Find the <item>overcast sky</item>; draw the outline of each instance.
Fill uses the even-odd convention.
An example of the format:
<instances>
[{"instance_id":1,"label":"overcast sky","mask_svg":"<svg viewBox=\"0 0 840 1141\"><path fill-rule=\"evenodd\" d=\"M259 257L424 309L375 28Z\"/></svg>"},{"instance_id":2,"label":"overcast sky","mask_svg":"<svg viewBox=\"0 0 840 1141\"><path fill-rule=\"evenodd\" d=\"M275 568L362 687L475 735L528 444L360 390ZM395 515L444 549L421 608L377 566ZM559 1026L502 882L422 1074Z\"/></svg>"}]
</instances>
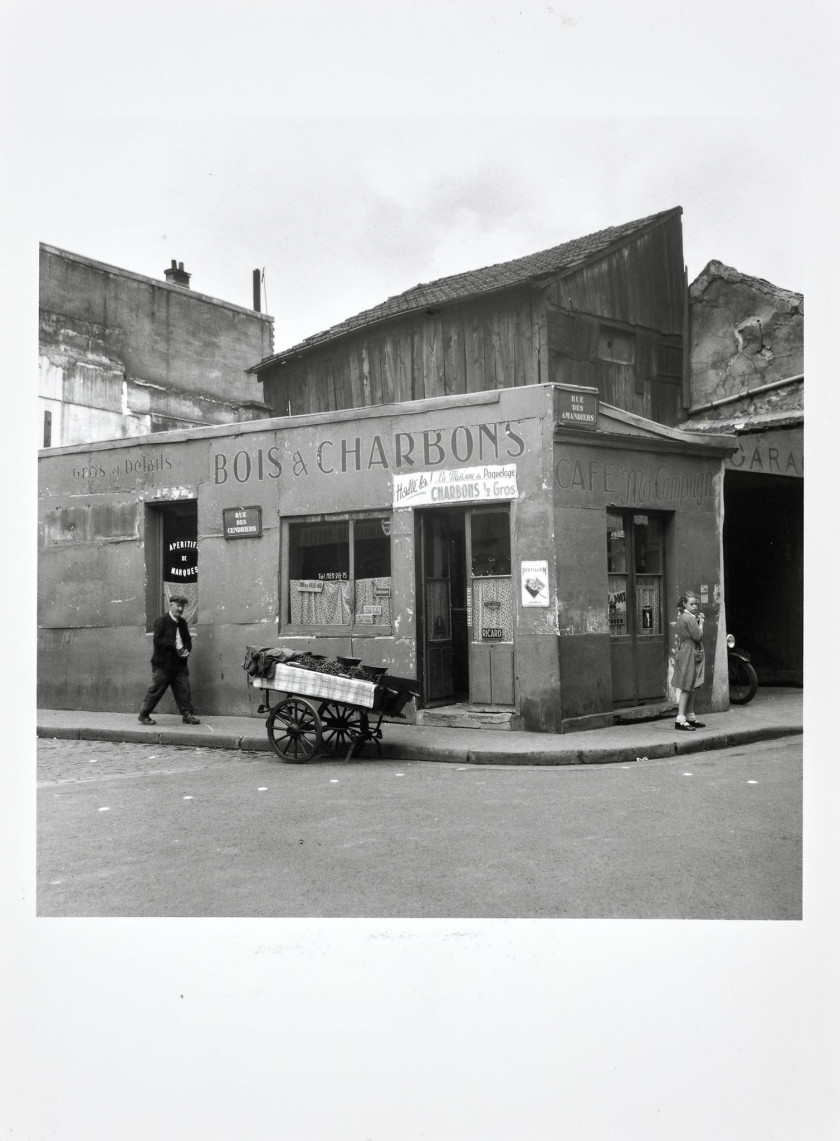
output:
<instances>
[{"instance_id":1,"label":"overcast sky","mask_svg":"<svg viewBox=\"0 0 840 1141\"><path fill-rule=\"evenodd\" d=\"M781 165L774 150L761 144L761 124L744 122L736 130L724 119L527 119L288 120L232 121L72 121L50 140L49 165L62 176L45 178L32 189L40 240L156 278L176 258L192 275L191 288L243 305L251 305L253 268L265 269L266 309L276 318L276 347L283 348L419 282L524 255L609 226L682 205L686 264L692 279L712 257L790 288L803 289L800 203L804 176L794 135Z\"/></svg>"},{"instance_id":2,"label":"overcast sky","mask_svg":"<svg viewBox=\"0 0 840 1141\"><path fill-rule=\"evenodd\" d=\"M655 0L635 6L595 0L570 4L452 3L294 6L165 4L152 0L119 26L119 50L114 51L113 6L89 0L86 25L60 4L11 5L10 25L30 52L11 53L3 80L16 113L5 120L8 152L26 175L7 189L18 238L47 243L158 279L172 259L184 262L194 290L250 307L253 269L265 270L264 308L275 317L275 347L283 348L419 282L532 253L602 228L682 205L685 258L690 281L713 258L790 289L805 291L804 232L813 148L826 107L820 66L829 50L831 23L819 5L806 5L793 25L781 3L705 4L701 14Z\"/></svg>"}]
</instances>

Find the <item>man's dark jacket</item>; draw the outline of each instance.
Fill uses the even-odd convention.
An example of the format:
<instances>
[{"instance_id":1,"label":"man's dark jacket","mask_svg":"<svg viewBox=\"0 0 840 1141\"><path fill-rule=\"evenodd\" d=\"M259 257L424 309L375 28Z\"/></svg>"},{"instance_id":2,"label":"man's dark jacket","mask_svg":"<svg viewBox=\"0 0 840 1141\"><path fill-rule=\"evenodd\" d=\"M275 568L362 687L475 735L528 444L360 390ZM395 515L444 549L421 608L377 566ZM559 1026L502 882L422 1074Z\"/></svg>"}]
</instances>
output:
<instances>
[{"instance_id":1,"label":"man's dark jacket","mask_svg":"<svg viewBox=\"0 0 840 1141\"><path fill-rule=\"evenodd\" d=\"M179 656L176 649L176 621L167 613L155 621L153 632L153 654L151 662L153 668L173 669L187 667L188 659ZM187 623L182 616L177 622L183 645L186 649L190 650L192 643Z\"/></svg>"}]
</instances>

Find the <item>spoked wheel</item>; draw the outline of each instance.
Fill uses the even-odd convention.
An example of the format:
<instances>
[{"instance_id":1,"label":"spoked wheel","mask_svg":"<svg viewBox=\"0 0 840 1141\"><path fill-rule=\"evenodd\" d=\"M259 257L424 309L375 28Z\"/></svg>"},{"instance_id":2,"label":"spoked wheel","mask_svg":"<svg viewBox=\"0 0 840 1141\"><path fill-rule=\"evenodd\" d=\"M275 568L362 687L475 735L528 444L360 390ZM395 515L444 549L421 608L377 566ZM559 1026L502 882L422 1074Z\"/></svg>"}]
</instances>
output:
<instances>
[{"instance_id":1,"label":"spoked wheel","mask_svg":"<svg viewBox=\"0 0 840 1141\"><path fill-rule=\"evenodd\" d=\"M354 742L368 734L368 715L364 710L337 702L323 702L319 708L318 712L323 728L323 741L325 746L330 748L336 753L347 753Z\"/></svg>"},{"instance_id":2,"label":"spoked wheel","mask_svg":"<svg viewBox=\"0 0 840 1141\"><path fill-rule=\"evenodd\" d=\"M322 732L320 719L314 706L306 699L299 697L290 697L279 703L271 712L267 720L267 733L271 747L281 760L291 763L300 763L310 760L318 751L322 742Z\"/></svg>"},{"instance_id":3,"label":"spoked wheel","mask_svg":"<svg viewBox=\"0 0 840 1141\"><path fill-rule=\"evenodd\" d=\"M730 702L734 704L746 704L751 701L757 691L758 685L756 672L752 664L736 657L730 656L728 664L729 672L729 690Z\"/></svg>"}]
</instances>

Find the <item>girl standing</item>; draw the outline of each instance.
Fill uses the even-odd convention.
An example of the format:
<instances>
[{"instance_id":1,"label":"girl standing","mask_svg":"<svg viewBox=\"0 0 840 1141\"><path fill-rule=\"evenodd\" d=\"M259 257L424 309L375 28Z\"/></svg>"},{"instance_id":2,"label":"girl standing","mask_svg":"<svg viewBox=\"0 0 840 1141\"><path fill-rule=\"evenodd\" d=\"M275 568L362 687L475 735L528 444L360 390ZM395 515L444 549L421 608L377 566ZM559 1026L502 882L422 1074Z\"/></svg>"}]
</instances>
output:
<instances>
[{"instance_id":1,"label":"girl standing","mask_svg":"<svg viewBox=\"0 0 840 1141\"><path fill-rule=\"evenodd\" d=\"M705 727L704 723L697 720L694 713L694 702L695 692L705 681L705 657L702 639L704 624L704 616L699 610L699 595L688 590L678 601L677 638L677 648L672 685L679 690L678 711L674 727L680 731L693 731Z\"/></svg>"}]
</instances>

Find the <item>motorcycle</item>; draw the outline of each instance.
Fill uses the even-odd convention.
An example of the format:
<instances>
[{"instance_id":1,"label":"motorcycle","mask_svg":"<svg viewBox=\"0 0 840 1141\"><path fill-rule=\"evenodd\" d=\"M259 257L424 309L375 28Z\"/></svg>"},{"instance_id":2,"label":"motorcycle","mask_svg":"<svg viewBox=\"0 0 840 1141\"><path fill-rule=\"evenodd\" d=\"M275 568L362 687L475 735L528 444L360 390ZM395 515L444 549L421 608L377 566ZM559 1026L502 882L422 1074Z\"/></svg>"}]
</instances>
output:
<instances>
[{"instance_id":1,"label":"motorcycle","mask_svg":"<svg viewBox=\"0 0 840 1141\"><path fill-rule=\"evenodd\" d=\"M736 648L735 637L731 634L727 634L729 687L730 703L742 705L749 703L756 694L758 686L757 674L750 660L750 655L745 651Z\"/></svg>"}]
</instances>

